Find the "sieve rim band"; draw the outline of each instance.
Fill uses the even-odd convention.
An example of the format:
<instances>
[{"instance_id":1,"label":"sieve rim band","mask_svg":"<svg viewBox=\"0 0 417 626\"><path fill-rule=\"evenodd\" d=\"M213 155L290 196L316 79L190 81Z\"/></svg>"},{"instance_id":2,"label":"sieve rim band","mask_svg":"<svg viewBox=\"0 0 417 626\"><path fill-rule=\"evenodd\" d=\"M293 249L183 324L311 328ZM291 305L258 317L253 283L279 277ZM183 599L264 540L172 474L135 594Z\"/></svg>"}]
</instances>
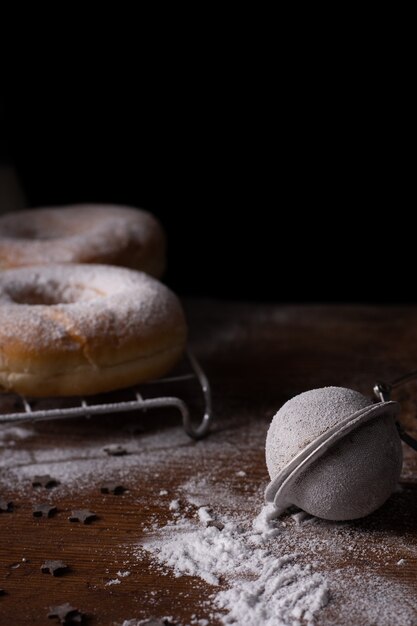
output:
<instances>
[{"instance_id":1,"label":"sieve rim band","mask_svg":"<svg viewBox=\"0 0 417 626\"><path fill-rule=\"evenodd\" d=\"M277 509L277 515L282 514L291 504L291 487L294 481L299 475L303 471L326 452L330 448L338 442L341 438L361 425L381 415L389 415L394 418L400 411L400 404L394 400L375 404L359 410L343 419L314 440L293 458L277 475L268 485L265 491L265 501L269 503L273 502Z\"/></svg>"}]
</instances>

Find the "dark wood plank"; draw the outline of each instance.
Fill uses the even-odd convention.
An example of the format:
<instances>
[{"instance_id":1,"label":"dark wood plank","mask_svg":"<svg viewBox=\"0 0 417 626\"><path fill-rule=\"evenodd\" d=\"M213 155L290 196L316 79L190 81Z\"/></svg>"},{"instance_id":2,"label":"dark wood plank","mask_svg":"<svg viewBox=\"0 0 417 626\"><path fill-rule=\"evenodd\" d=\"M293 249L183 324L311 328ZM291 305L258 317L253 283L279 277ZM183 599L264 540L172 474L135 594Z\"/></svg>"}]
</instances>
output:
<instances>
[{"instance_id":1,"label":"dark wood plank","mask_svg":"<svg viewBox=\"0 0 417 626\"><path fill-rule=\"evenodd\" d=\"M176 577L168 568L163 572L139 545L172 517L168 504L175 498L191 518L196 510L187 499L192 490L203 498L206 486L209 503L221 512L232 513L237 506L249 517L259 513L268 477L264 460L265 435L272 416L286 399L306 389L329 385L349 386L369 395L376 379L388 379L417 367L417 309L412 307L292 306L253 305L198 301L187 304L192 344L211 380L216 419L211 436L202 442L193 442L181 431L176 413L162 412L139 416L116 416L32 425L33 436L0 448L0 495L15 502L14 513L0 513L0 587L7 593L0 598L0 624L45 624L49 606L69 602L90 616L90 624L121 624L123 620L168 615L187 625L193 614L216 624L206 599L214 590L195 576ZM399 602L406 603L417 624L417 453L405 449L403 489L373 516L347 524L316 523L303 526L303 540L310 539L321 569L334 580L345 571L345 583L355 572L373 572L400 589ZM348 615L343 609L347 601L338 583L318 623L370 624L370 613L359 607ZM410 385L396 394L403 404L402 419L412 433L417 434L416 410L417 386ZM33 489L30 476L50 468L56 471L61 483L52 490ZM63 559L71 570L58 578L39 571L45 559ZM67 521L73 508L88 508L99 516L89 525ZM59 511L49 519L32 517L32 504L41 501L53 503ZM112 479L120 481L128 490L121 496L100 494L100 483ZM111 443L121 443L129 449L126 457L109 457L102 448ZM301 537L291 516L286 548L297 547ZM108 585L120 571L131 572L119 584ZM397 563L404 553L407 559L400 568ZM185 394L194 401L194 389ZM238 470L247 473L244 478L237 476Z\"/></svg>"}]
</instances>

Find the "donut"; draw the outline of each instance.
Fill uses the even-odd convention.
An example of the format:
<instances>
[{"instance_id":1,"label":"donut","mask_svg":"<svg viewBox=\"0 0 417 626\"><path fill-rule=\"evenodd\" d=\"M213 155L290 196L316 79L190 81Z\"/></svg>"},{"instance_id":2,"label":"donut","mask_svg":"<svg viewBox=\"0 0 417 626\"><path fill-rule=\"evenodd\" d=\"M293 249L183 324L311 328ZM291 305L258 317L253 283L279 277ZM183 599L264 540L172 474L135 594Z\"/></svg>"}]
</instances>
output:
<instances>
[{"instance_id":1,"label":"donut","mask_svg":"<svg viewBox=\"0 0 417 626\"><path fill-rule=\"evenodd\" d=\"M123 268L100 265L64 264L12 269L0 272L0 390L34 397L88 395L119 389L164 375L182 355L186 339L186 325L182 308L178 299L167 287L145 273Z\"/></svg>"},{"instance_id":2,"label":"donut","mask_svg":"<svg viewBox=\"0 0 417 626\"><path fill-rule=\"evenodd\" d=\"M0 269L57 263L90 263L116 265L144 271L158 278L162 275L165 264L165 237L159 222L148 212L134 208L109 205L82 204L63 207L41 208L0 215Z\"/></svg>"}]
</instances>

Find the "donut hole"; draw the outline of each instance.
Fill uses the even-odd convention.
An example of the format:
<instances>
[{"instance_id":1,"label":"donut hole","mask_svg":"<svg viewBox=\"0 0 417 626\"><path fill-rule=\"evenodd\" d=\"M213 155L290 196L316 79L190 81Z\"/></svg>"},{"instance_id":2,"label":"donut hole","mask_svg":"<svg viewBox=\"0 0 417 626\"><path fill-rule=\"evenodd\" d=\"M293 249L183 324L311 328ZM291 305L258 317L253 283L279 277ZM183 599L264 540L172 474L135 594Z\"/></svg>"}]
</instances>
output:
<instances>
[{"instance_id":1,"label":"donut hole","mask_svg":"<svg viewBox=\"0 0 417 626\"><path fill-rule=\"evenodd\" d=\"M87 285L76 283L64 286L54 281L47 284L37 285L18 285L13 288L8 290L8 296L15 304L30 305L40 305L45 306L63 304L69 304L84 301L93 300L106 295L104 292Z\"/></svg>"}]
</instances>

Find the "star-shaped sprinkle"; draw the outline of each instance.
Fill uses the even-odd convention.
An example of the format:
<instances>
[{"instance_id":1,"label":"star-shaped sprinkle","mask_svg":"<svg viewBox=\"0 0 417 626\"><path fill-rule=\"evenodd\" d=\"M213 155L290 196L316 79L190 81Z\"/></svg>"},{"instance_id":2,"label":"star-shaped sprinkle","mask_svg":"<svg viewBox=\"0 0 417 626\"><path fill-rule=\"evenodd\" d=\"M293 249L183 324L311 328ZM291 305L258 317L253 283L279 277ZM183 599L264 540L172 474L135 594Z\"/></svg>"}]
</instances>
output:
<instances>
[{"instance_id":1,"label":"star-shaped sprinkle","mask_svg":"<svg viewBox=\"0 0 417 626\"><path fill-rule=\"evenodd\" d=\"M61 560L47 560L41 567L42 573L49 573L54 576L58 576L70 570L66 563Z\"/></svg>"},{"instance_id":2,"label":"star-shaped sprinkle","mask_svg":"<svg viewBox=\"0 0 417 626\"><path fill-rule=\"evenodd\" d=\"M110 494L119 495L124 493L125 489L125 487L116 482L109 482L103 484L100 489L101 493L106 494Z\"/></svg>"},{"instance_id":3,"label":"star-shaped sprinkle","mask_svg":"<svg viewBox=\"0 0 417 626\"><path fill-rule=\"evenodd\" d=\"M59 483L56 479L52 478L50 475L36 475L32 480L32 486L35 487L41 487L49 489L54 487L58 485Z\"/></svg>"},{"instance_id":4,"label":"star-shaped sprinkle","mask_svg":"<svg viewBox=\"0 0 417 626\"><path fill-rule=\"evenodd\" d=\"M32 508L34 518L35 517L44 517L48 518L53 516L57 511L57 509L55 506L47 504L35 504Z\"/></svg>"},{"instance_id":5,"label":"star-shaped sprinkle","mask_svg":"<svg viewBox=\"0 0 417 626\"><path fill-rule=\"evenodd\" d=\"M209 527L214 527L221 531L224 529L224 524L221 522L217 520L208 520L206 526Z\"/></svg>"},{"instance_id":6,"label":"star-shaped sprinkle","mask_svg":"<svg viewBox=\"0 0 417 626\"><path fill-rule=\"evenodd\" d=\"M87 524L98 517L97 516L94 512L92 512L86 509L79 509L81 510L76 510L72 511L71 516L68 518L70 522L81 522L85 524Z\"/></svg>"},{"instance_id":7,"label":"star-shaped sprinkle","mask_svg":"<svg viewBox=\"0 0 417 626\"><path fill-rule=\"evenodd\" d=\"M0 498L0 512L12 512L13 510L13 502Z\"/></svg>"},{"instance_id":8,"label":"star-shaped sprinkle","mask_svg":"<svg viewBox=\"0 0 417 626\"><path fill-rule=\"evenodd\" d=\"M60 623L69 626L82 623L83 615L79 610L72 606L68 603L66 603L61 605L50 607L50 611L47 618L58 619Z\"/></svg>"}]
</instances>

